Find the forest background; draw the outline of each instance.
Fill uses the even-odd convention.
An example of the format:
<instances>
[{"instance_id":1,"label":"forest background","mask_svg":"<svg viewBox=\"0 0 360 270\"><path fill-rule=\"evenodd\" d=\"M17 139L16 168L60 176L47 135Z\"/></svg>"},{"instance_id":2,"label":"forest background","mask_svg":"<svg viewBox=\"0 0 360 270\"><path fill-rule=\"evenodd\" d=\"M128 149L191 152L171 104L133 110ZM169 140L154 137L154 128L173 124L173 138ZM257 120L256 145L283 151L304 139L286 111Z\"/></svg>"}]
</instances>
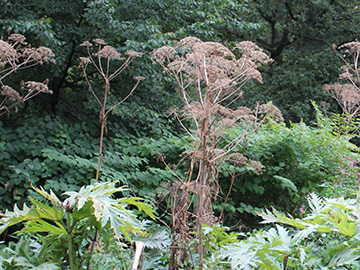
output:
<instances>
[{"instance_id":1,"label":"forest background","mask_svg":"<svg viewBox=\"0 0 360 270\"><path fill-rule=\"evenodd\" d=\"M246 1L216 0L209 1L173 0L137 1L85 0L57 1L49 0L0 0L0 35L4 41L13 33L24 35L28 43L35 47L45 46L53 51L55 63L45 63L15 72L3 79L2 84L10 85L21 92L21 81L44 81L53 94L41 94L8 111L0 109L0 210L12 210L15 203L19 206L28 201L27 196L40 199L39 192L31 186L52 190L58 196L68 191L79 191L81 187L92 184L96 177L102 120L98 105L91 92L86 76L96 90L104 87L95 69L88 69L85 78L79 58L88 56L86 48L80 44L100 38L121 53L132 51L141 53L112 81L107 106L113 110L107 115L102 148L102 161L99 179L108 182L118 182L130 189L123 191L124 196L138 196L144 198L154 211L158 225L171 229L172 194L177 177L185 178L189 164L183 160L183 153L191 148L190 138L175 115L169 113L174 106L181 107L182 101L176 85L154 61L153 52L163 46L173 46L175 41L191 36L207 41L216 42L231 48L241 41L251 40L273 59L272 63L259 67L263 82L250 81L242 87L242 97L233 102L237 108L243 106L255 111L257 101L261 104L270 102L280 109L285 122L279 123L271 121L237 145L235 150L243 155L249 162L240 167L227 160L216 169L220 195L212 202L212 209L223 226L228 226L232 231L249 233L260 228L261 218L255 213L266 207L274 207L295 217L303 217L307 195L312 192L329 197L354 196L355 174L343 176L348 166L343 162L357 158L356 136L357 128L356 115L342 127L343 107L323 87L337 82L345 61L335 48L357 39L360 32L360 15L357 1L332 1L250 0ZM236 125L230 133L228 140L247 129L242 125ZM99 257L111 267L110 252L99 251ZM2 234L2 239L8 243L11 239L11 229ZM192 269L184 263L192 257L178 259L184 269ZM263 168L260 174L250 161L259 162ZM125 252L119 247L118 260L125 260ZM165 254L156 263L166 265ZM68 262L70 251L66 249L64 256ZM110 107L125 98L124 102L114 108ZM282 267L287 263L281 258Z\"/></svg>"}]
</instances>

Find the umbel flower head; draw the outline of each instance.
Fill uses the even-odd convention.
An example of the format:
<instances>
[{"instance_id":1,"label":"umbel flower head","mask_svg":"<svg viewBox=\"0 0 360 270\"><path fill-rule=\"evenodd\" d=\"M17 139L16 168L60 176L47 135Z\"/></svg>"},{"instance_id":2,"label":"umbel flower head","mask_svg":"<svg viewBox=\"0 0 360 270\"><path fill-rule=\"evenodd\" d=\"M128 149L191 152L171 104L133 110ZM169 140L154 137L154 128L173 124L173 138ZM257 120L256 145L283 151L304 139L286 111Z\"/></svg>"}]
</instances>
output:
<instances>
[{"instance_id":1,"label":"umbel flower head","mask_svg":"<svg viewBox=\"0 0 360 270\"><path fill-rule=\"evenodd\" d=\"M33 91L45 93L51 94L54 93L50 90L49 89L45 81L44 83L32 81L28 81L26 82L22 82L22 89L24 90Z\"/></svg>"},{"instance_id":2,"label":"umbel flower head","mask_svg":"<svg viewBox=\"0 0 360 270\"><path fill-rule=\"evenodd\" d=\"M17 101L21 101L21 98L18 92L11 87L7 85L4 85L1 87L0 94L1 95L8 97L10 100Z\"/></svg>"},{"instance_id":3,"label":"umbel flower head","mask_svg":"<svg viewBox=\"0 0 360 270\"><path fill-rule=\"evenodd\" d=\"M153 53L153 58L165 68L165 71L175 76L182 74L182 78L187 83L191 84L200 79L200 81L215 92L222 91L221 95L226 95L235 90L237 85L251 79L255 79L262 83L262 78L260 73L256 68L263 63L267 63L272 61L257 45L249 41L240 42L233 48L242 56L237 59L234 53L228 48L220 43L212 42L204 42L195 37L187 37L175 43L175 47L165 46L160 48Z\"/></svg>"}]
</instances>

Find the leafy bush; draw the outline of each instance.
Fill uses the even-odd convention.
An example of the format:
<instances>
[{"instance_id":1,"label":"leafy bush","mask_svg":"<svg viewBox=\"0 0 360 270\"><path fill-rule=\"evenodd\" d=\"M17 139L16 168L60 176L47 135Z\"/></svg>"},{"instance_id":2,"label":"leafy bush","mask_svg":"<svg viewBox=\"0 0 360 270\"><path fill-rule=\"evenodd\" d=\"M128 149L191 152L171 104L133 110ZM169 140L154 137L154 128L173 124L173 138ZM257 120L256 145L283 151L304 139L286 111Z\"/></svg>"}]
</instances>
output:
<instances>
[{"instance_id":1,"label":"leafy bush","mask_svg":"<svg viewBox=\"0 0 360 270\"><path fill-rule=\"evenodd\" d=\"M228 169L232 169L236 176L230 198L225 208L228 214L224 216L226 224L233 224L242 219L244 224L254 226L255 210L264 207L273 206L295 215L306 194L316 190L326 192L321 185L325 184L332 185L342 176L341 165L341 158L358 157L356 146L348 142L348 138L339 138L334 136L330 130L324 127L316 128L310 127L302 122L287 127L283 124L270 123L257 132L248 137L246 143L240 146L237 151L242 153L247 157L259 161L264 168L263 172L257 175L250 170L242 168L235 168L229 163L222 167L222 172L221 182L224 192L228 190L230 185ZM218 205L218 209L223 206Z\"/></svg>"},{"instance_id":2,"label":"leafy bush","mask_svg":"<svg viewBox=\"0 0 360 270\"><path fill-rule=\"evenodd\" d=\"M90 184L90 180L94 178L97 164L98 141L99 131L97 119L88 118L86 122L72 122L65 118L48 115L43 116L35 115L26 115L6 121L0 122L0 179L3 184L0 188L0 209L9 209L17 202L22 204L29 193L36 196L31 190L30 183L41 186L47 189L51 189L58 195L68 190L79 190L82 185ZM164 169L165 165L159 160L159 154L164 154L169 158L169 162L178 159L183 147L177 142L178 138L170 134L158 140L159 134L152 138L146 137L139 138L128 133L117 122L110 122L108 130L109 134L104 139L104 153L103 162L100 173L103 179L109 181L120 181L126 185L130 185L134 192L152 200L156 199L155 190L162 182L170 181L173 175ZM166 129L166 123L157 125L161 129ZM146 134L140 131L139 134Z\"/></svg>"}]
</instances>

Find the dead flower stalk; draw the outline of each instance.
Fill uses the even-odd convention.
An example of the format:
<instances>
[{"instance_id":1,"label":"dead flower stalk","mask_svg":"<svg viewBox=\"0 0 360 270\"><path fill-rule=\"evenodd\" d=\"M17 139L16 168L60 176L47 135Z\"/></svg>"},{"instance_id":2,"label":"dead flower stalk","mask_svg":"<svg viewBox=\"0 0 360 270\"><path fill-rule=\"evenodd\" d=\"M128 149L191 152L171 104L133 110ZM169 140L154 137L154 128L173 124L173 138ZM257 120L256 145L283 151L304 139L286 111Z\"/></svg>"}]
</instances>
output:
<instances>
[{"instance_id":1,"label":"dead flower stalk","mask_svg":"<svg viewBox=\"0 0 360 270\"><path fill-rule=\"evenodd\" d=\"M248 41L237 44L234 48L234 52L217 42L203 42L199 39L194 37L188 37L176 42L175 47L165 46L154 51L153 58L173 80L177 85L184 104L183 108L174 111L181 124L193 140L193 148L185 153L190 160L190 166L187 175L187 179L177 182L172 188L171 203L173 217L172 232L173 240L170 258L170 269L177 269L177 263L189 258L187 252L186 243L191 231L190 217L194 217L199 239L198 251L199 257L199 269L203 269L203 252L202 225L207 224L211 225L219 221L213 214L211 203L217 197L218 191L217 174L219 165L226 160L235 160L236 164L252 163L256 161L248 161L239 153L232 152L245 137L258 130L269 116L281 121L282 117L280 112L273 104L258 105L255 111L245 107L233 108L229 107L242 95L242 87L250 80L256 80L262 83L261 73L257 69L259 65L272 61L258 46ZM245 123L248 128L247 132L238 135L224 146L226 133L232 126ZM193 127L185 127L179 116L193 120ZM193 197L197 197L194 213L188 213ZM258 163L259 173L262 168ZM240 55L239 59L235 55Z\"/></svg>"},{"instance_id":2,"label":"dead flower stalk","mask_svg":"<svg viewBox=\"0 0 360 270\"><path fill-rule=\"evenodd\" d=\"M83 42L80 46L86 47L87 53L87 57L80 57L80 65L82 69L85 80L88 86L88 89L94 97L100 108L99 119L100 119L101 127L98 163L96 173L96 180L98 180L101 165L102 155L102 148L104 133L106 126L106 120L109 113L110 112L121 104L130 97L140 82L144 78L139 76L134 78L136 82L127 96L109 108L107 108L108 96L110 93L110 82L125 70L134 59L136 57L140 57L142 54L131 50L125 53L126 57L122 57L120 53L113 47L106 44L106 42L101 39L94 39L92 43L88 41ZM87 69L90 63L96 70L102 79L105 85L104 90L101 94L101 97L94 89L87 74ZM113 72L110 66L111 60L123 61Z\"/></svg>"}]
</instances>

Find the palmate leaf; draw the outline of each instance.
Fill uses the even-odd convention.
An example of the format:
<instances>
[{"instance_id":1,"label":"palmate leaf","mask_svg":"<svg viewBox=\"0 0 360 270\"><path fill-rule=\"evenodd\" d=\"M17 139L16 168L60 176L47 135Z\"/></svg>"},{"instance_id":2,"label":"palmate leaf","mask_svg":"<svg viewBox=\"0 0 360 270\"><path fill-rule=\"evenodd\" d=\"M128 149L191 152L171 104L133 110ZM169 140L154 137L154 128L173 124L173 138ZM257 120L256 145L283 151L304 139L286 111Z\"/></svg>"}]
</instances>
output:
<instances>
[{"instance_id":1,"label":"palmate leaf","mask_svg":"<svg viewBox=\"0 0 360 270\"><path fill-rule=\"evenodd\" d=\"M324 200L312 193L309 198L309 205L312 211L312 212L302 219L294 219L293 217L284 215L273 209L273 211L266 210L258 213L263 219L262 223L280 223L295 227L302 229L309 228L314 231L322 233L329 233L333 232L342 234L351 237L355 234L358 222L349 215L349 213L354 213L353 200L345 201L342 198L338 199Z\"/></svg>"},{"instance_id":2,"label":"palmate leaf","mask_svg":"<svg viewBox=\"0 0 360 270\"><path fill-rule=\"evenodd\" d=\"M34 209L37 214L38 217L41 218L51 220L59 221L63 219L64 217L64 211L62 208L58 208L57 205L50 206L42 203L30 197L30 199L32 203L35 207Z\"/></svg>"},{"instance_id":3,"label":"palmate leaf","mask_svg":"<svg viewBox=\"0 0 360 270\"><path fill-rule=\"evenodd\" d=\"M94 185L90 185L82 187L78 192L68 191L63 194L70 196L64 201L63 205L69 205L72 209L76 205L78 209L81 209L88 200L94 199L100 202L104 198L109 198L112 194L126 190L127 189L123 187L115 188L116 182L110 183L95 183Z\"/></svg>"},{"instance_id":4,"label":"palmate leaf","mask_svg":"<svg viewBox=\"0 0 360 270\"><path fill-rule=\"evenodd\" d=\"M130 240L129 232L140 232L144 227L131 210L125 208L130 204L136 206L141 210L150 215L150 217L154 217L150 207L145 204L146 203L139 202L140 198L131 198L115 199L111 197L114 193L126 190L124 187L117 188L115 183L97 183L81 188L79 192L67 192L63 194L70 196L64 201L64 205L68 205L72 208L75 207L76 211L80 212L85 205L93 209L93 214L96 218L97 221L101 222L102 227L109 223L115 234L119 238L123 236ZM87 204L91 201L91 205Z\"/></svg>"},{"instance_id":5,"label":"palmate leaf","mask_svg":"<svg viewBox=\"0 0 360 270\"><path fill-rule=\"evenodd\" d=\"M306 250L298 245L300 241L305 239L311 232L293 236L287 229L281 226L277 225L276 228L272 228L267 231L260 231L249 237L245 240L229 245L224 246L219 256L221 259L228 258L232 266L232 269L265 269L272 270L277 269L281 270L284 269L283 262L284 256L287 255L289 260L293 263L295 262L300 263L304 268L309 258Z\"/></svg>"},{"instance_id":6,"label":"palmate leaf","mask_svg":"<svg viewBox=\"0 0 360 270\"><path fill-rule=\"evenodd\" d=\"M20 210L17 206L16 204L14 207L14 211L12 211L6 210L4 214L1 216L0 223L0 233L4 232L3 231L9 227L27 220L29 220L28 214L29 215L31 216L30 211L32 210L24 204L23 209L24 210Z\"/></svg>"}]
</instances>

